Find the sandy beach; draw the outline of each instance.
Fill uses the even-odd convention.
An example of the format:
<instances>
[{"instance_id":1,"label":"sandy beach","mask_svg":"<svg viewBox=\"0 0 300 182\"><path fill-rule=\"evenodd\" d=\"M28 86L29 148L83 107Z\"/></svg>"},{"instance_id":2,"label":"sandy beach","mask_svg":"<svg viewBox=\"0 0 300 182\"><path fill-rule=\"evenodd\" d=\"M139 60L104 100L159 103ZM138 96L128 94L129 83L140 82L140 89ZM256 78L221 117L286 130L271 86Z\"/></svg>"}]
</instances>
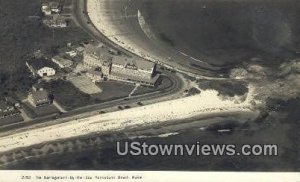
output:
<instances>
[{"instance_id":1,"label":"sandy beach","mask_svg":"<svg viewBox=\"0 0 300 182\"><path fill-rule=\"evenodd\" d=\"M87 1L87 9L88 15L95 28L111 41L123 48L145 59L163 65L168 68L177 70L191 76L206 78L205 76L200 76L198 71L189 65L189 63L196 62L205 68L214 69L218 69L202 61L196 60L188 55L184 55L180 52L166 47L162 45L151 31L150 27L143 17L142 12L138 9L133 8L129 10L131 5L118 5L118 3L112 2L105 0L95 0L93 1ZM202 70L202 74L206 71ZM121 8L117 6L123 6Z\"/></svg>"},{"instance_id":2,"label":"sandy beach","mask_svg":"<svg viewBox=\"0 0 300 182\"><path fill-rule=\"evenodd\" d=\"M166 59L167 58L161 57L156 56L158 55L148 54L149 50L142 49L144 48L142 47L137 47L136 43L131 39L129 37L130 32L120 32L118 27L113 26L115 25L111 23L111 17L107 15L109 14L107 9L107 11L105 11L105 6L104 1L98 0L94 0L96 1L87 1L87 10L89 13L89 17L91 21L100 32L112 41L122 47L142 57L155 62ZM136 12L136 14L130 16L138 18L137 17L137 13L139 12Z\"/></svg>"},{"instance_id":3,"label":"sandy beach","mask_svg":"<svg viewBox=\"0 0 300 182\"><path fill-rule=\"evenodd\" d=\"M218 96L217 92L213 90L201 91L201 94L197 95L174 100L166 101L159 103L131 109L102 114L82 119L75 120L60 124L18 133L8 136L0 138L0 153L3 153L20 148L28 147L34 145L57 140L82 136L94 133L98 133L110 131L117 131L125 129L129 127L138 126L148 126L154 124L162 123L168 121L185 119L205 114L222 114L240 111L247 112L253 112L251 109L252 93L251 89L245 102L240 102L237 100L224 100Z\"/></svg>"},{"instance_id":4,"label":"sandy beach","mask_svg":"<svg viewBox=\"0 0 300 182\"><path fill-rule=\"evenodd\" d=\"M24 148L38 144L47 143L53 141L88 135L95 133L124 130L129 127L146 126L176 120L182 120L198 116L210 114L218 116L217 115L235 112L253 112L252 106L254 87L249 86L249 91L245 100L238 97L227 99L218 96L218 92L214 90L202 90L200 94L196 95L172 100L164 101L157 103L140 107L117 111L74 120L59 124L20 132L7 136L0 137L0 153L5 153L20 148ZM130 39L128 35L119 34L118 29L109 23L110 20L105 11L99 11L99 8L103 5L101 0L96 0L92 1L87 1L87 7L91 20L100 31L106 36L118 44L122 44L127 49L141 56L154 61L161 58L151 57L144 54L148 51L142 47L137 48L133 40Z\"/></svg>"}]
</instances>

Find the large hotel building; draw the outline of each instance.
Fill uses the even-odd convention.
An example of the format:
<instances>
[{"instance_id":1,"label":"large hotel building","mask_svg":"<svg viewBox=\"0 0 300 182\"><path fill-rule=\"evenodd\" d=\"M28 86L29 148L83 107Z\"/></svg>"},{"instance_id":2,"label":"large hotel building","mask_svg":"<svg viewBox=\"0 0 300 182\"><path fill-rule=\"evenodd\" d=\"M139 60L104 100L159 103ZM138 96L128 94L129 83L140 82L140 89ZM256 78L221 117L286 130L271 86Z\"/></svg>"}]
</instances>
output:
<instances>
[{"instance_id":1,"label":"large hotel building","mask_svg":"<svg viewBox=\"0 0 300 182\"><path fill-rule=\"evenodd\" d=\"M102 72L103 76L107 78L107 79L116 80L138 84L150 86L154 86L156 83L160 75L156 73L156 64L151 62L140 59L136 59L130 58L123 56L110 54L104 46L100 46L96 47L92 45L86 45L84 54L83 61L85 65L91 68L97 69Z\"/></svg>"}]
</instances>

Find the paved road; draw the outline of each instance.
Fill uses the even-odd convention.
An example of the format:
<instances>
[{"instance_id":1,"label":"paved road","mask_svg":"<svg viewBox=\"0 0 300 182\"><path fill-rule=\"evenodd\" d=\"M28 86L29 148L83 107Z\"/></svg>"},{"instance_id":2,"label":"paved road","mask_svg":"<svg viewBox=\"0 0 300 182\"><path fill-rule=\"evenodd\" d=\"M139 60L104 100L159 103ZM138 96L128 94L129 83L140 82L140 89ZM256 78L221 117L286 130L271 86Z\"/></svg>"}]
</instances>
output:
<instances>
[{"instance_id":1,"label":"paved road","mask_svg":"<svg viewBox=\"0 0 300 182\"><path fill-rule=\"evenodd\" d=\"M53 115L35 119L27 122L18 123L3 127L0 127L0 135L7 135L14 132L27 129L46 126L68 121L75 118L81 118L90 116L101 110L114 107L121 105L131 105L140 102L153 100L153 104L155 102L160 98L173 97L184 89L184 85L183 80L174 74L168 71L159 70L172 81L172 86L164 90L137 96L133 96L129 97L106 102L98 104L90 105L78 108L63 114L59 116L53 116ZM86 16L83 12L85 11L85 0L73 0L73 14L75 23L79 26L94 39L104 43L112 47L115 47L125 54L131 56L137 56L132 53L126 50L115 44L108 39L93 27L93 25L89 24Z\"/></svg>"},{"instance_id":2,"label":"paved road","mask_svg":"<svg viewBox=\"0 0 300 182\"><path fill-rule=\"evenodd\" d=\"M53 115L25 122L18 123L4 127L0 127L0 136L3 136L20 131L29 130L29 129L43 127L69 121L71 120L84 118L87 117L98 114L101 110L115 107L120 106L132 105L137 103L146 101L152 103L158 102L160 100L168 100L168 98L176 97L179 94L185 89L185 84L182 79L175 75L170 73L171 72L164 71L163 74L168 76L172 83L172 86L164 90L159 91L142 95L128 97L98 104L90 105L78 108L63 114L59 116L53 116Z\"/></svg>"},{"instance_id":3,"label":"paved road","mask_svg":"<svg viewBox=\"0 0 300 182\"><path fill-rule=\"evenodd\" d=\"M118 49L120 51L127 55L135 57L141 57L125 49L117 44L116 44L110 40L100 32L97 29L92 23L88 16L86 5L86 0L72 0L73 8L73 14L75 23L79 26L87 33L96 40L97 40L113 47ZM170 69L177 71L177 72L185 74L198 79L219 80L221 80L228 79L214 73L210 73L214 76L207 76L198 74L194 72L190 69L182 66L179 68L180 67L175 67L170 64L159 62L158 64Z\"/></svg>"}]
</instances>

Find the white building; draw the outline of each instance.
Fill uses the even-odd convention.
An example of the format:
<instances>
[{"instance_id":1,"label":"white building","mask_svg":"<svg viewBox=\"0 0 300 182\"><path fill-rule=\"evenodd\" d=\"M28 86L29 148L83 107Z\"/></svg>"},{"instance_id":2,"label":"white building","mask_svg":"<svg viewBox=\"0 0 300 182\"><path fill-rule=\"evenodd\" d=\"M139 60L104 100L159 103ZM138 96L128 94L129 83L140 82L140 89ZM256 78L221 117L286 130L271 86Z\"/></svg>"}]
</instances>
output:
<instances>
[{"instance_id":1,"label":"white building","mask_svg":"<svg viewBox=\"0 0 300 182\"><path fill-rule=\"evenodd\" d=\"M34 76L47 77L54 76L56 74L56 70L54 68L49 62L50 61L44 60L33 60L31 61L27 61L26 64L27 66Z\"/></svg>"},{"instance_id":2,"label":"white building","mask_svg":"<svg viewBox=\"0 0 300 182\"><path fill-rule=\"evenodd\" d=\"M41 77L45 77L48 76L46 77L53 76L57 73L56 72L53 68L47 67L43 67L37 70L37 74Z\"/></svg>"}]
</instances>

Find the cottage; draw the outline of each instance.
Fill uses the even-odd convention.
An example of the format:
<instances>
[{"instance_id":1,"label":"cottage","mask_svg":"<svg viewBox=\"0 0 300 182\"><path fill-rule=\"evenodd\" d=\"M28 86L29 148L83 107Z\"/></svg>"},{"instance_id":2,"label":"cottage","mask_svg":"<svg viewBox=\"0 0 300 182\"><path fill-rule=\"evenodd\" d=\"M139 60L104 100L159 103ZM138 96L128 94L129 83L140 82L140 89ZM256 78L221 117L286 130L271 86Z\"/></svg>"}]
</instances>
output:
<instances>
[{"instance_id":1,"label":"cottage","mask_svg":"<svg viewBox=\"0 0 300 182\"><path fill-rule=\"evenodd\" d=\"M68 68L72 66L73 64L73 62L71 60L63 58L64 57L58 56L54 56L52 59L52 61L56 64L61 68Z\"/></svg>"},{"instance_id":2,"label":"cottage","mask_svg":"<svg viewBox=\"0 0 300 182\"><path fill-rule=\"evenodd\" d=\"M32 72L33 76L45 77L54 76L56 74L56 70L55 70L53 65L48 62L50 61L44 60L29 60L31 61L27 61L26 64L30 71Z\"/></svg>"},{"instance_id":3,"label":"cottage","mask_svg":"<svg viewBox=\"0 0 300 182\"><path fill-rule=\"evenodd\" d=\"M35 107L39 107L51 104L53 100L50 96L48 92L45 90L44 90L42 86L38 84L36 84L32 86L32 89L28 96L28 101Z\"/></svg>"}]
</instances>

